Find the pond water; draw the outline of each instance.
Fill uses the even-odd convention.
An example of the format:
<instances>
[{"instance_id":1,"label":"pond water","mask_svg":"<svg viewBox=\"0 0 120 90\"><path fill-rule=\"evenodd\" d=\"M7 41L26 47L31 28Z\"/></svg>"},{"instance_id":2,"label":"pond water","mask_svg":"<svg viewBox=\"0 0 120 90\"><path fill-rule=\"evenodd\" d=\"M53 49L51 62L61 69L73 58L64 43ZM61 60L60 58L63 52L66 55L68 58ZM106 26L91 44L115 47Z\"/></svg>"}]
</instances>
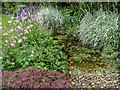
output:
<instances>
[{"instance_id":1,"label":"pond water","mask_svg":"<svg viewBox=\"0 0 120 90\"><path fill-rule=\"evenodd\" d=\"M78 41L77 37L64 35L58 35L54 37L54 40L58 40L59 44L68 57L68 66L69 68L72 67L79 69L80 71L87 72L91 73L102 68L106 69L107 67L111 67L108 69L112 68L113 69L117 69L117 63L116 63L114 59L114 61L112 60L105 60L102 58L100 57L102 57L101 52L102 54L101 50L94 50L89 47L89 45L83 45L79 42ZM109 63L105 63L105 61L107 62Z\"/></svg>"}]
</instances>

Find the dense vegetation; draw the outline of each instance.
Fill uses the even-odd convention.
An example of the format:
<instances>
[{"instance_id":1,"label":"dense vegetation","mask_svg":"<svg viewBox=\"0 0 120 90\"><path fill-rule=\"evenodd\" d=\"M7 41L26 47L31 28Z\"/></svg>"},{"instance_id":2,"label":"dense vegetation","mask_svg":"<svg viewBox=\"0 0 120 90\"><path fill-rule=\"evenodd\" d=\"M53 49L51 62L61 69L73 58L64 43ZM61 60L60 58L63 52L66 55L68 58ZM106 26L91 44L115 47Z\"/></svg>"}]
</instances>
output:
<instances>
[{"instance_id":1,"label":"dense vegetation","mask_svg":"<svg viewBox=\"0 0 120 90\"><path fill-rule=\"evenodd\" d=\"M68 64L69 57L73 57L73 62L81 62L81 60L88 61L86 60L97 61L101 60L102 58L90 56L96 53L103 58L105 57L109 58L114 57L110 60L115 60L119 48L118 27L117 20L118 22L118 12L117 7L120 6L116 3L86 3L82 2L76 3L41 3L33 2L35 3L29 2L31 3L19 2L14 3L12 2L2 2L2 9L3 13L2 18L3 19L2 30L2 60L3 67L2 71L4 72L3 77L4 83L3 87L28 87L43 88L47 87L58 88L65 88L72 87L68 79L67 75L63 75L68 73L69 69ZM81 44L89 46L90 50L86 48L79 48L79 45L75 45L74 43L83 43ZM61 40L55 38L60 35L64 36L59 38ZM31 71L28 70L29 67L33 67ZM72 40L76 40L73 44ZM34 82L30 81L34 78ZM8 14L10 16L4 16ZM18 76L20 80L17 80ZM27 73L26 77L24 75Z\"/></svg>"}]
</instances>

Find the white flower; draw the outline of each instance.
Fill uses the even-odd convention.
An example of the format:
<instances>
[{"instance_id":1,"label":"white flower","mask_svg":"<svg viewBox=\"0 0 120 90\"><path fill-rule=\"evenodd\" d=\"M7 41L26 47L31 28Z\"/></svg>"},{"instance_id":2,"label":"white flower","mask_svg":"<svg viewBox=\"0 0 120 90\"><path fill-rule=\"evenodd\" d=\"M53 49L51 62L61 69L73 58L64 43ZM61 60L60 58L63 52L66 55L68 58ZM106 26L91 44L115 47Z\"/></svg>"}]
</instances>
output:
<instances>
[{"instance_id":1,"label":"white flower","mask_svg":"<svg viewBox=\"0 0 120 90\"><path fill-rule=\"evenodd\" d=\"M34 52L35 51L31 51L32 55Z\"/></svg>"},{"instance_id":2,"label":"white flower","mask_svg":"<svg viewBox=\"0 0 120 90\"><path fill-rule=\"evenodd\" d=\"M12 62L11 64L14 65L16 63Z\"/></svg>"},{"instance_id":3,"label":"white flower","mask_svg":"<svg viewBox=\"0 0 120 90\"><path fill-rule=\"evenodd\" d=\"M0 29L2 29L2 26L0 26Z\"/></svg>"},{"instance_id":4,"label":"white flower","mask_svg":"<svg viewBox=\"0 0 120 90\"><path fill-rule=\"evenodd\" d=\"M5 40L6 43L9 43L7 42L9 41Z\"/></svg>"},{"instance_id":5,"label":"white flower","mask_svg":"<svg viewBox=\"0 0 120 90\"><path fill-rule=\"evenodd\" d=\"M11 46L15 47L15 44L12 43Z\"/></svg>"},{"instance_id":6,"label":"white flower","mask_svg":"<svg viewBox=\"0 0 120 90\"><path fill-rule=\"evenodd\" d=\"M27 29L31 28L29 27L31 26L27 26Z\"/></svg>"},{"instance_id":7,"label":"white flower","mask_svg":"<svg viewBox=\"0 0 120 90\"><path fill-rule=\"evenodd\" d=\"M20 39L19 38L18 43L21 43L22 41L22 39Z\"/></svg>"},{"instance_id":8,"label":"white flower","mask_svg":"<svg viewBox=\"0 0 120 90\"><path fill-rule=\"evenodd\" d=\"M11 19L14 19L14 17L11 17Z\"/></svg>"},{"instance_id":9,"label":"white flower","mask_svg":"<svg viewBox=\"0 0 120 90\"><path fill-rule=\"evenodd\" d=\"M6 35L4 32L3 35Z\"/></svg>"},{"instance_id":10,"label":"white flower","mask_svg":"<svg viewBox=\"0 0 120 90\"><path fill-rule=\"evenodd\" d=\"M33 54L31 54L31 57L33 57Z\"/></svg>"},{"instance_id":11,"label":"white flower","mask_svg":"<svg viewBox=\"0 0 120 90\"><path fill-rule=\"evenodd\" d=\"M14 37L17 38L17 36Z\"/></svg>"},{"instance_id":12,"label":"white flower","mask_svg":"<svg viewBox=\"0 0 120 90\"><path fill-rule=\"evenodd\" d=\"M15 36L12 36L12 40L14 37Z\"/></svg>"},{"instance_id":13,"label":"white flower","mask_svg":"<svg viewBox=\"0 0 120 90\"><path fill-rule=\"evenodd\" d=\"M21 36L24 34L20 33L20 37Z\"/></svg>"},{"instance_id":14,"label":"white flower","mask_svg":"<svg viewBox=\"0 0 120 90\"><path fill-rule=\"evenodd\" d=\"M1 60L3 57L0 57Z\"/></svg>"},{"instance_id":15,"label":"white flower","mask_svg":"<svg viewBox=\"0 0 120 90\"><path fill-rule=\"evenodd\" d=\"M1 26L3 24L1 23L0 23Z\"/></svg>"}]
</instances>

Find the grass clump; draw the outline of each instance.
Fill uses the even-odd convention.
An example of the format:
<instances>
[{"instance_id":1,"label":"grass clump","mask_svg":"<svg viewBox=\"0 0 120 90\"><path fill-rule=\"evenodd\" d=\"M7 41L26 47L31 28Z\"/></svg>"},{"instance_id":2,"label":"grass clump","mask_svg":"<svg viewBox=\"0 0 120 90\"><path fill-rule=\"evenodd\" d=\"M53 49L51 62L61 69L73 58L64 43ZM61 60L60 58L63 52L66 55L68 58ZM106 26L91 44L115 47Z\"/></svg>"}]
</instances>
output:
<instances>
[{"instance_id":1,"label":"grass clump","mask_svg":"<svg viewBox=\"0 0 120 90\"><path fill-rule=\"evenodd\" d=\"M42 7L38 10L36 14L36 18L37 22L45 26L47 26L52 29L55 34L57 30L57 29L61 27L62 27L62 26L64 22L64 17L61 12L57 10L57 9L50 6L48 7Z\"/></svg>"},{"instance_id":2,"label":"grass clump","mask_svg":"<svg viewBox=\"0 0 120 90\"><path fill-rule=\"evenodd\" d=\"M110 45L116 49L118 48L118 26L117 21L118 23L118 17L117 13L114 13L106 11L105 11L100 10L96 11L93 15L89 13L86 15L84 17L81 21L79 26L78 26L76 30L78 34L79 39L83 44L87 44L91 46L92 48L97 49L103 49Z\"/></svg>"}]
</instances>

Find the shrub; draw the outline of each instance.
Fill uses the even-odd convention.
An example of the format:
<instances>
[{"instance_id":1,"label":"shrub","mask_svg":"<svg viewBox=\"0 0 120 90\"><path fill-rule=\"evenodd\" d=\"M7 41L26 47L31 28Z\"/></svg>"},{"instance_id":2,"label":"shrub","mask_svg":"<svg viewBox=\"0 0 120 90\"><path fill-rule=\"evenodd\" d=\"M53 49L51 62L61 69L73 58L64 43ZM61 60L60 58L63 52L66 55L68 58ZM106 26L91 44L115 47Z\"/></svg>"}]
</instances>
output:
<instances>
[{"instance_id":1,"label":"shrub","mask_svg":"<svg viewBox=\"0 0 120 90\"><path fill-rule=\"evenodd\" d=\"M118 26L117 21L118 23L118 17L117 13L113 13L105 11L100 10L96 12L93 15L89 13L86 15L84 17L81 21L79 26L78 26L76 30L78 34L79 40L82 41L83 44L88 44L95 49L103 49L108 46L111 45L113 46L111 47L115 47L116 50L118 47Z\"/></svg>"},{"instance_id":2,"label":"shrub","mask_svg":"<svg viewBox=\"0 0 120 90\"><path fill-rule=\"evenodd\" d=\"M56 33L57 29L61 27L62 27L62 26L64 22L64 17L61 12L57 10L57 9L50 6L48 7L41 7L36 14L36 18L37 22L43 25L45 25L49 27L50 28L52 28L54 33Z\"/></svg>"},{"instance_id":3,"label":"shrub","mask_svg":"<svg viewBox=\"0 0 120 90\"><path fill-rule=\"evenodd\" d=\"M67 76L62 73L54 71L49 72L49 73L44 69L29 67L23 70L18 70L14 72L8 71L10 72L4 72L3 75L2 79L3 81L3 88L70 88L72 87L69 80L67 79L69 79L68 76Z\"/></svg>"}]
</instances>

